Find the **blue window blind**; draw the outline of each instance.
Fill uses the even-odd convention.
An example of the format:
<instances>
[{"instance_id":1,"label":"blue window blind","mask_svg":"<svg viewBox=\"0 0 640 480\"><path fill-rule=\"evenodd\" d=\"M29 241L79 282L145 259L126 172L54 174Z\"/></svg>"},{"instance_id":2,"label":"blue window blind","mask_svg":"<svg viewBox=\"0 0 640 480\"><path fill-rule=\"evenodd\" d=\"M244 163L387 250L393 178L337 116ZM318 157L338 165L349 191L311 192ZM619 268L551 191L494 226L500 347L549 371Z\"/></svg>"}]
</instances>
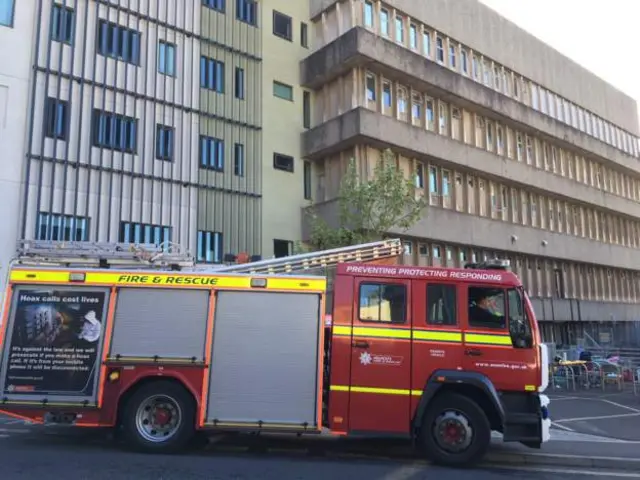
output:
<instances>
[{"instance_id":1,"label":"blue window blind","mask_svg":"<svg viewBox=\"0 0 640 480\"><path fill-rule=\"evenodd\" d=\"M89 237L89 219L85 217L40 212L37 217L36 240L69 241L88 241Z\"/></svg>"},{"instance_id":2,"label":"blue window blind","mask_svg":"<svg viewBox=\"0 0 640 480\"><path fill-rule=\"evenodd\" d=\"M131 153L137 152L137 119L116 114L102 111L95 109L93 115L93 146Z\"/></svg>"},{"instance_id":3,"label":"blue window blind","mask_svg":"<svg viewBox=\"0 0 640 480\"><path fill-rule=\"evenodd\" d=\"M200 167L221 171L224 171L224 156L225 152L223 140L206 136L200 136Z\"/></svg>"},{"instance_id":4,"label":"blue window blind","mask_svg":"<svg viewBox=\"0 0 640 480\"><path fill-rule=\"evenodd\" d=\"M200 83L201 87L221 93L225 93L225 63L203 56L201 57L200 72Z\"/></svg>"},{"instance_id":5,"label":"blue window blind","mask_svg":"<svg viewBox=\"0 0 640 480\"><path fill-rule=\"evenodd\" d=\"M99 25L98 41L97 50L99 54L109 57L115 58L138 66L140 62L140 52L141 34L136 31L104 20L100 20Z\"/></svg>"}]
</instances>

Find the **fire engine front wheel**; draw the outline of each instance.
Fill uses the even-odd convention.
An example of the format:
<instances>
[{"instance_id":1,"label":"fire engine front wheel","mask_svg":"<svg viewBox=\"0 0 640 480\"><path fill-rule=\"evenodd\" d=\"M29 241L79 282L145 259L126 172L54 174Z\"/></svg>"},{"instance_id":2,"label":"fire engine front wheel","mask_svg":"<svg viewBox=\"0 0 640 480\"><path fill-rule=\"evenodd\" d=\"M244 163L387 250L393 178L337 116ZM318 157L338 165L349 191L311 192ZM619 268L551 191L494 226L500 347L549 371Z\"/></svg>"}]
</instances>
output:
<instances>
[{"instance_id":1,"label":"fire engine front wheel","mask_svg":"<svg viewBox=\"0 0 640 480\"><path fill-rule=\"evenodd\" d=\"M450 466L469 466L481 460L489 447L491 436L491 429L489 420L478 404L468 397L458 394L446 393L437 396L429 406L423 420L420 436L421 442L425 453L428 458L438 464Z\"/></svg>"},{"instance_id":2,"label":"fire engine front wheel","mask_svg":"<svg viewBox=\"0 0 640 480\"><path fill-rule=\"evenodd\" d=\"M125 440L130 447L138 451L164 453L171 453L179 451L186 447L195 435L195 410L193 400L188 392L181 386L171 382L157 381L140 387L133 395L126 404L123 417L122 426Z\"/></svg>"}]
</instances>

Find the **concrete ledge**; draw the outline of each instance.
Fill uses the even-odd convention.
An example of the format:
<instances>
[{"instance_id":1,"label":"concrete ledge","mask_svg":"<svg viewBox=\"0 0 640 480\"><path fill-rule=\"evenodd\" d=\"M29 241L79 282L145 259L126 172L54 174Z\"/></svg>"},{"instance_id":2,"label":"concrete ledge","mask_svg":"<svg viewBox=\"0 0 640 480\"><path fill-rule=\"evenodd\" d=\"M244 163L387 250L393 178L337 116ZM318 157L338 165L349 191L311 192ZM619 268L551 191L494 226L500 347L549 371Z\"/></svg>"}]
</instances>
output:
<instances>
[{"instance_id":1,"label":"concrete ledge","mask_svg":"<svg viewBox=\"0 0 640 480\"><path fill-rule=\"evenodd\" d=\"M640 208L637 202L602 191L562 176L543 170L537 169L525 163L512 160L430 131L362 107L358 107L303 133L303 156L310 159L319 158L344 150L358 143L363 143L382 149L389 147L410 157L434 158L447 167L480 175L510 184L516 184L529 190L535 190L598 208L608 209L633 218L640 218Z\"/></svg>"},{"instance_id":2,"label":"concrete ledge","mask_svg":"<svg viewBox=\"0 0 640 480\"><path fill-rule=\"evenodd\" d=\"M602 163L613 163L635 174L640 164L639 160L586 134L474 81L420 55L379 36L361 27L353 27L334 41L310 55L301 62L301 85L315 89L345 73L356 66L363 66L379 72L392 80L397 80L419 91L428 92L445 100L449 100L490 117L507 119L517 124L520 130L551 139L558 145L581 150L587 155L596 156Z\"/></svg>"},{"instance_id":3,"label":"concrete ledge","mask_svg":"<svg viewBox=\"0 0 640 480\"><path fill-rule=\"evenodd\" d=\"M406 231L392 229L389 233L453 245L463 245L495 251L509 252L547 258L552 258L580 263L587 263L623 269L640 270L640 257L637 250L616 245L607 244L588 239L539 229L503 221L458 212L444 208L428 207L423 213L418 222ZM331 226L337 225L339 214L339 203L334 200L315 205L316 212ZM311 231L308 215L302 214L302 239L308 239ZM512 235L518 236L518 242L512 242Z\"/></svg>"},{"instance_id":4,"label":"concrete ledge","mask_svg":"<svg viewBox=\"0 0 640 480\"><path fill-rule=\"evenodd\" d=\"M568 455L541 453L521 453L489 452L482 464L495 464L520 466L524 465L572 467L586 469L600 469L634 471L640 472L640 459L636 459L620 457L599 457L576 455Z\"/></svg>"}]
</instances>

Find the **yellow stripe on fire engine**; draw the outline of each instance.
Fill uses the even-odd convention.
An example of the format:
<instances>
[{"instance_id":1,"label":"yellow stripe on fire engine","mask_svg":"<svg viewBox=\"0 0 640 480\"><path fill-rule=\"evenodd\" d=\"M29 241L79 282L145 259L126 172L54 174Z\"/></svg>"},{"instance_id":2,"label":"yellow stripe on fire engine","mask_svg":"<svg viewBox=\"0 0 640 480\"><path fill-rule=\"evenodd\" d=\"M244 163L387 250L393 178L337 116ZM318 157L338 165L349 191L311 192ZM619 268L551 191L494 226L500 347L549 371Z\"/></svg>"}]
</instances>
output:
<instances>
[{"instance_id":1,"label":"yellow stripe on fire engine","mask_svg":"<svg viewBox=\"0 0 640 480\"><path fill-rule=\"evenodd\" d=\"M469 344L486 345L493 345L512 346L512 341L510 335L501 335L465 333L465 343Z\"/></svg>"},{"instance_id":2,"label":"yellow stripe on fire engine","mask_svg":"<svg viewBox=\"0 0 640 480\"><path fill-rule=\"evenodd\" d=\"M84 281L78 281L70 282L70 274L83 273L79 271L54 271L45 270L41 271L16 269L11 272L10 281L16 283L41 283L64 284L72 283L77 285L88 284L110 286L169 286L179 288L233 288L277 290L322 291L326 290L326 279L322 278L304 279L292 277L288 278L281 278L267 277L267 287L251 287L251 278L266 278L259 276L229 276L186 274L155 274L140 272L116 272L112 273L94 272L86 272Z\"/></svg>"},{"instance_id":3,"label":"yellow stripe on fire engine","mask_svg":"<svg viewBox=\"0 0 640 480\"><path fill-rule=\"evenodd\" d=\"M377 338L382 338L403 339L408 340L412 338L418 340L440 342L462 342L462 333L458 332L434 330L413 330L392 328L370 327L353 327L338 325L333 326L333 334L339 336L359 336Z\"/></svg>"},{"instance_id":4,"label":"yellow stripe on fire engine","mask_svg":"<svg viewBox=\"0 0 640 480\"><path fill-rule=\"evenodd\" d=\"M445 331L433 330L413 330L413 337L415 340L419 340L441 342L445 342L462 343L462 333L460 332Z\"/></svg>"},{"instance_id":5,"label":"yellow stripe on fire engine","mask_svg":"<svg viewBox=\"0 0 640 480\"><path fill-rule=\"evenodd\" d=\"M422 391L417 390L401 389L378 388L374 387L348 386L338 385L331 385L329 390L333 391L346 392L363 393L407 396L410 395L422 395Z\"/></svg>"}]
</instances>

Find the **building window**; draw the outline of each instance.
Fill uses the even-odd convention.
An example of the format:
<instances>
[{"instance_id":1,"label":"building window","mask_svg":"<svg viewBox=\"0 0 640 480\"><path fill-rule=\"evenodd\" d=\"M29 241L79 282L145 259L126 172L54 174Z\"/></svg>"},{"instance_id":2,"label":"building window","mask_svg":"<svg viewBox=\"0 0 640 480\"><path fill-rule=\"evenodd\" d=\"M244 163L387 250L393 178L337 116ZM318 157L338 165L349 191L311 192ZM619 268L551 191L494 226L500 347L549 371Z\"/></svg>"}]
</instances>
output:
<instances>
[{"instance_id":1,"label":"building window","mask_svg":"<svg viewBox=\"0 0 640 480\"><path fill-rule=\"evenodd\" d=\"M75 13L73 9L58 4L54 4L52 12L52 27L51 36L52 40L64 43L71 44L73 43L75 23ZM3 2L0 0L0 4Z\"/></svg>"},{"instance_id":2,"label":"building window","mask_svg":"<svg viewBox=\"0 0 640 480\"><path fill-rule=\"evenodd\" d=\"M40 212L37 217L36 240L68 241L88 241L89 237L89 219L85 217Z\"/></svg>"},{"instance_id":3,"label":"building window","mask_svg":"<svg viewBox=\"0 0 640 480\"><path fill-rule=\"evenodd\" d=\"M461 66L463 74L468 75L469 73L468 58L468 54L466 50L462 48L461 53Z\"/></svg>"},{"instance_id":4,"label":"building window","mask_svg":"<svg viewBox=\"0 0 640 480\"><path fill-rule=\"evenodd\" d=\"M158 47L158 72L165 75L174 76L176 72L175 73L176 61L176 45L160 40Z\"/></svg>"},{"instance_id":5,"label":"building window","mask_svg":"<svg viewBox=\"0 0 640 480\"><path fill-rule=\"evenodd\" d=\"M273 95L279 98L291 101L293 101L293 87L276 81L273 81Z\"/></svg>"},{"instance_id":6,"label":"building window","mask_svg":"<svg viewBox=\"0 0 640 480\"><path fill-rule=\"evenodd\" d=\"M436 58L438 62L443 63L444 63L445 59L444 46L444 42L442 37L438 36L436 39Z\"/></svg>"},{"instance_id":7,"label":"building window","mask_svg":"<svg viewBox=\"0 0 640 480\"><path fill-rule=\"evenodd\" d=\"M399 324L405 323L406 317L406 300L407 294L405 285L395 284L371 283L361 283L359 291L359 320L366 322L377 322Z\"/></svg>"},{"instance_id":8,"label":"building window","mask_svg":"<svg viewBox=\"0 0 640 480\"><path fill-rule=\"evenodd\" d=\"M393 99L392 96L391 84L387 81L383 81L382 90L382 94L383 106L386 110L391 108Z\"/></svg>"},{"instance_id":9,"label":"building window","mask_svg":"<svg viewBox=\"0 0 640 480\"><path fill-rule=\"evenodd\" d=\"M174 157L174 141L175 131L173 127L157 124L156 131L156 159L168 161L172 161Z\"/></svg>"},{"instance_id":10,"label":"building window","mask_svg":"<svg viewBox=\"0 0 640 480\"><path fill-rule=\"evenodd\" d=\"M431 33L427 31L426 30L423 34L423 50L424 55L430 58L431 56Z\"/></svg>"},{"instance_id":11,"label":"building window","mask_svg":"<svg viewBox=\"0 0 640 480\"><path fill-rule=\"evenodd\" d=\"M389 12L385 9L381 9L380 12L380 33L385 36L389 37L390 35L389 16Z\"/></svg>"},{"instance_id":12,"label":"building window","mask_svg":"<svg viewBox=\"0 0 640 480\"><path fill-rule=\"evenodd\" d=\"M123 243L146 244L153 244L158 246L162 245L167 249L171 240L171 227L159 225L141 223L127 222L120 222L119 241Z\"/></svg>"},{"instance_id":13,"label":"building window","mask_svg":"<svg viewBox=\"0 0 640 480\"><path fill-rule=\"evenodd\" d=\"M239 67L236 67L235 72L235 83L234 87L235 91L235 98L240 99L245 99L245 70Z\"/></svg>"},{"instance_id":14,"label":"building window","mask_svg":"<svg viewBox=\"0 0 640 480\"><path fill-rule=\"evenodd\" d=\"M311 93L307 91L303 91L303 128L307 129L311 128Z\"/></svg>"},{"instance_id":15,"label":"building window","mask_svg":"<svg viewBox=\"0 0 640 480\"><path fill-rule=\"evenodd\" d=\"M426 296L427 300L427 324L437 326L453 326L457 325L456 305L456 286L452 285L438 284L431 284L427 286Z\"/></svg>"},{"instance_id":16,"label":"building window","mask_svg":"<svg viewBox=\"0 0 640 480\"><path fill-rule=\"evenodd\" d=\"M224 140L206 136L200 136L200 167L219 171L224 171Z\"/></svg>"},{"instance_id":17,"label":"building window","mask_svg":"<svg viewBox=\"0 0 640 480\"><path fill-rule=\"evenodd\" d=\"M293 242L291 241L279 239L273 239L274 257L279 258L286 257L292 255L293 251Z\"/></svg>"},{"instance_id":18,"label":"building window","mask_svg":"<svg viewBox=\"0 0 640 480\"><path fill-rule=\"evenodd\" d=\"M273 158L273 164L274 168L280 170L293 173L294 171L294 158L290 156L278 153L274 153Z\"/></svg>"},{"instance_id":19,"label":"building window","mask_svg":"<svg viewBox=\"0 0 640 480\"><path fill-rule=\"evenodd\" d=\"M257 2L254 0L236 0L236 15L237 19L241 21L249 24L253 26L257 26Z\"/></svg>"},{"instance_id":20,"label":"building window","mask_svg":"<svg viewBox=\"0 0 640 480\"><path fill-rule=\"evenodd\" d=\"M415 24L411 24L410 27L410 36L409 40L410 46L411 49L416 50L418 49L418 40L417 27Z\"/></svg>"},{"instance_id":21,"label":"building window","mask_svg":"<svg viewBox=\"0 0 640 480\"><path fill-rule=\"evenodd\" d=\"M454 45L450 45L449 50L449 60L450 66L453 70L457 68L457 63L456 46Z\"/></svg>"},{"instance_id":22,"label":"building window","mask_svg":"<svg viewBox=\"0 0 640 480\"><path fill-rule=\"evenodd\" d=\"M292 41L292 18L288 16L274 10L273 13L273 33L274 35L289 41Z\"/></svg>"},{"instance_id":23,"label":"building window","mask_svg":"<svg viewBox=\"0 0 640 480\"><path fill-rule=\"evenodd\" d=\"M0 0L0 25L4 26L13 27L13 21L15 4L15 0Z\"/></svg>"},{"instance_id":24,"label":"building window","mask_svg":"<svg viewBox=\"0 0 640 480\"><path fill-rule=\"evenodd\" d=\"M373 27L373 19L374 11L372 2L366 1L364 5L364 18L365 26L371 28Z\"/></svg>"},{"instance_id":25,"label":"building window","mask_svg":"<svg viewBox=\"0 0 640 480\"><path fill-rule=\"evenodd\" d=\"M370 73L366 73L366 98L368 102L376 102L376 92L377 88L375 75Z\"/></svg>"},{"instance_id":26,"label":"building window","mask_svg":"<svg viewBox=\"0 0 640 480\"><path fill-rule=\"evenodd\" d=\"M308 37L308 26L305 22L301 22L300 29L300 38L301 46L305 48L309 48Z\"/></svg>"},{"instance_id":27,"label":"building window","mask_svg":"<svg viewBox=\"0 0 640 480\"><path fill-rule=\"evenodd\" d=\"M405 40L404 19L404 18L398 15L397 14L395 23L396 25L396 41L399 43L404 44Z\"/></svg>"},{"instance_id":28,"label":"building window","mask_svg":"<svg viewBox=\"0 0 640 480\"><path fill-rule=\"evenodd\" d=\"M102 55L124 61L138 66L140 62L140 46L141 36L140 32L109 22L105 20L100 20L99 25L98 48L98 53Z\"/></svg>"},{"instance_id":29,"label":"building window","mask_svg":"<svg viewBox=\"0 0 640 480\"><path fill-rule=\"evenodd\" d=\"M311 166L310 162L305 161L303 167L303 174L304 200L312 200L312 195L311 193L312 189Z\"/></svg>"},{"instance_id":30,"label":"building window","mask_svg":"<svg viewBox=\"0 0 640 480\"><path fill-rule=\"evenodd\" d=\"M207 7L217 11L223 13L226 11L226 0L203 0L202 4Z\"/></svg>"},{"instance_id":31,"label":"building window","mask_svg":"<svg viewBox=\"0 0 640 480\"><path fill-rule=\"evenodd\" d=\"M416 188L423 189L424 189L425 183L424 174L425 174L424 170L424 166L422 163L418 163L416 168L415 181Z\"/></svg>"},{"instance_id":32,"label":"building window","mask_svg":"<svg viewBox=\"0 0 640 480\"><path fill-rule=\"evenodd\" d=\"M93 116L93 146L103 148L132 153L136 153L137 149L137 132L138 120L134 118L94 109Z\"/></svg>"},{"instance_id":33,"label":"building window","mask_svg":"<svg viewBox=\"0 0 640 480\"><path fill-rule=\"evenodd\" d=\"M234 175L239 176L244 176L245 166L245 150L244 145L239 143L235 143L234 148Z\"/></svg>"},{"instance_id":34,"label":"building window","mask_svg":"<svg viewBox=\"0 0 640 480\"><path fill-rule=\"evenodd\" d=\"M45 121L44 132L46 137L62 140L67 140L69 117L69 108L67 102L53 98L47 98L45 106Z\"/></svg>"},{"instance_id":35,"label":"building window","mask_svg":"<svg viewBox=\"0 0 640 480\"><path fill-rule=\"evenodd\" d=\"M204 263L221 263L223 257L222 253L223 247L223 235L219 232L198 230L197 235L197 262Z\"/></svg>"},{"instance_id":36,"label":"building window","mask_svg":"<svg viewBox=\"0 0 640 480\"><path fill-rule=\"evenodd\" d=\"M203 56L201 57L200 72L200 86L203 88L215 91L219 93L225 93L225 64L220 61Z\"/></svg>"}]
</instances>

